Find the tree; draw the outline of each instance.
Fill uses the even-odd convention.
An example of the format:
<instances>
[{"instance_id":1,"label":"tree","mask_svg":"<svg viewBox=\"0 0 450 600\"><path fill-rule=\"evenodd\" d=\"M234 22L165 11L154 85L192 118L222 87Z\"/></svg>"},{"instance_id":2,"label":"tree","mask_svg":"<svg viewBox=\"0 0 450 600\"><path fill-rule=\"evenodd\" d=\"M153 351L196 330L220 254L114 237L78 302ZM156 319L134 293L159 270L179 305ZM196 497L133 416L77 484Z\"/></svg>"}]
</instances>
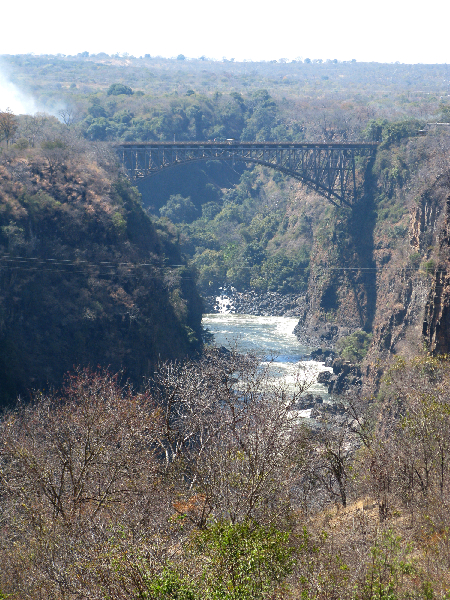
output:
<instances>
[{"instance_id":1,"label":"tree","mask_svg":"<svg viewBox=\"0 0 450 600\"><path fill-rule=\"evenodd\" d=\"M1 138L6 140L7 148L10 141L14 136L18 128L18 124L15 116L13 112L8 108L4 112L0 112L0 134Z\"/></svg>"},{"instance_id":2,"label":"tree","mask_svg":"<svg viewBox=\"0 0 450 600\"><path fill-rule=\"evenodd\" d=\"M179 194L170 196L168 201L160 210L161 216L166 217L174 223L179 223L184 222L191 223L197 216L198 212L190 197L184 198Z\"/></svg>"},{"instance_id":3,"label":"tree","mask_svg":"<svg viewBox=\"0 0 450 600\"><path fill-rule=\"evenodd\" d=\"M357 330L348 336L342 338L337 342L336 346L341 357L353 363L359 363L367 354L372 337L372 335L367 333L362 330Z\"/></svg>"},{"instance_id":4,"label":"tree","mask_svg":"<svg viewBox=\"0 0 450 600\"><path fill-rule=\"evenodd\" d=\"M114 95L131 95L133 94L133 90L129 87L121 83L113 83L115 84L111 84L107 91L107 95L109 96Z\"/></svg>"},{"instance_id":5,"label":"tree","mask_svg":"<svg viewBox=\"0 0 450 600\"><path fill-rule=\"evenodd\" d=\"M41 143L41 147L42 153L45 158L47 164L50 177L50 180L53 181L58 170L61 169L68 156L69 150L65 142L59 139L48 140Z\"/></svg>"},{"instance_id":6,"label":"tree","mask_svg":"<svg viewBox=\"0 0 450 600\"><path fill-rule=\"evenodd\" d=\"M33 116L29 115L25 115L23 123L21 125L21 133L28 141L31 147L35 147L36 143L43 134L45 130L49 120L48 116L43 113L37 113Z\"/></svg>"},{"instance_id":7,"label":"tree","mask_svg":"<svg viewBox=\"0 0 450 600\"><path fill-rule=\"evenodd\" d=\"M161 448L166 458L166 468L176 479L180 500L173 506L177 512L200 528L205 528L211 519L224 520L236 523L251 519L260 523L286 518L290 511L290 496L292 484L301 476L309 442L307 430L299 424L292 407L310 383L299 383L295 392L290 392L281 384L271 380L266 371L261 371L256 360L251 357L242 357L235 352L225 353L213 348L200 360L190 362L182 366L166 365L156 374L151 388L153 397L164 410L165 418L164 435L161 439Z\"/></svg>"},{"instance_id":8,"label":"tree","mask_svg":"<svg viewBox=\"0 0 450 600\"><path fill-rule=\"evenodd\" d=\"M152 519L157 515L156 502L158 492L155 488L157 470L154 449L159 427L159 416L147 394L134 394L130 387L119 387L118 376L86 370L79 370L69 377L61 394L35 394L33 404L22 404L1 421L0 464L2 531L0 550L5 573L16 573L16 581L6 580L15 593L21 591L23 596L32 597L32 590L40 587L47 590L48 597L53 597L52 589L63 596L70 591L84 598L90 589L94 593L98 583L97 576L111 582L106 575L110 559L114 558L111 546L116 547L123 535L126 541L131 530L137 532L144 522L149 532ZM110 545L111 555L102 555L102 547ZM0 588L6 590L0 573ZM153 514L147 514L151 505Z\"/></svg>"},{"instance_id":9,"label":"tree","mask_svg":"<svg viewBox=\"0 0 450 600\"><path fill-rule=\"evenodd\" d=\"M382 393L383 403L379 408L371 439L360 437L366 447L361 454L359 468L364 475L359 478L368 485L367 492L378 501L381 520L387 519L396 506L409 510L412 522L418 521L423 525L422 518L428 525L445 522L450 502L450 412L448 357L434 357L427 355L407 361L399 356L385 377Z\"/></svg>"},{"instance_id":10,"label":"tree","mask_svg":"<svg viewBox=\"0 0 450 600\"><path fill-rule=\"evenodd\" d=\"M72 107L65 107L58 111L59 118L60 117L65 125L69 127L70 126L75 122L76 116L76 112L74 108ZM104 115L99 115L102 116Z\"/></svg>"}]
</instances>

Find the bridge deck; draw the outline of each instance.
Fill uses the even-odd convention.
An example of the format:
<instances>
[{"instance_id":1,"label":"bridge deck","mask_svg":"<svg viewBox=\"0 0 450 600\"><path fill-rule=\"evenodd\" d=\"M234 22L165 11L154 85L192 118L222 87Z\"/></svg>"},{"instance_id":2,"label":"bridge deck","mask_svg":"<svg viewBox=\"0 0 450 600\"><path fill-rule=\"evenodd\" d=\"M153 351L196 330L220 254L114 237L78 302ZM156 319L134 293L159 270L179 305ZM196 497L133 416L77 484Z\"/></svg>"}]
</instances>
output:
<instances>
[{"instance_id":1,"label":"bridge deck","mask_svg":"<svg viewBox=\"0 0 450 600\"><path fill-rule=\"evenodd\" d=\"M375 150L379 144L375 142L321 143L273 142L240 142L236 141L222 142L209 141L191 141L169 142L163 141L141 142L125 142L118 144L113 144L114 147L121 148L138 148L161 147L170 148L181 147L185 148L189 147L198 148L211 146L218 148L231 149L229 147L262 149L266 148L307 149L319 148L336 149L366 149Z\"/></svg>"}]
</instances>

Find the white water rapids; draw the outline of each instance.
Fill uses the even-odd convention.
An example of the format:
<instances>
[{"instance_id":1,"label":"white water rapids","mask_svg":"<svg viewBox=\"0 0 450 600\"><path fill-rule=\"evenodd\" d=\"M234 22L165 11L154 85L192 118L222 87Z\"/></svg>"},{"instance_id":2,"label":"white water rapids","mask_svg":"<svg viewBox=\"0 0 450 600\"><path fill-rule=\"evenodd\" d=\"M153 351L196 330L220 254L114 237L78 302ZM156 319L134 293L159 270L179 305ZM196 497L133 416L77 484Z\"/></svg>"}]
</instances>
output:
<instances>
[{"instance_id":1,"label":"white water rapids","mask_svg":"<svg viewBox=\"0 0 450 600\"><path fill-rule=\"evenodd\" d=\"M300 344L293 332L298 320L294 317L268 317L222 313L217 314L206 314L203 318L203 326L213 334L215 346L236 347L241 353L249 353L258 357L263 365L271 362L269 370L271 375L283 379L283 383L293 390L298 376L303 381L312 382L307 392L327 398L326 387L316 382L317 374L321 371L332 371L331 367L325 367L323 363L308 359L308 355L314 349ZM299 411L299 416L309 417L310 410Z\"/></svg>"}]
</instances>

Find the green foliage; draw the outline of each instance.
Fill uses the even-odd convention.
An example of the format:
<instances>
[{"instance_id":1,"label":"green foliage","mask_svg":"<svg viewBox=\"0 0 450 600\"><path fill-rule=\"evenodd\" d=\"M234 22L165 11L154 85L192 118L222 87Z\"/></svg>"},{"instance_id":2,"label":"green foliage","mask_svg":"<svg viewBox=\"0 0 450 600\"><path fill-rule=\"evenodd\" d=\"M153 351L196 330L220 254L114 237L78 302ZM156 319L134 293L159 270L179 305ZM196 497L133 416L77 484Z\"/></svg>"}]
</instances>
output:
<instances>
[{"instance_id":1,"label":"green foliage","mask_svg":"<svg viewBox=\"0 0 450 600\"><path fill-rule=\"evenodd\" d=\"M419 252L414 252L414 253L410 255L409 260L411 264L414 268L418 268L420 264L421 256Z\"/></svg>"},{"instance_id":2,"label":"green foliage","mask_svg":"<svg viewBox=\"0 0 450 600\"><path fill-rule=\"evenodd\" d=\"M184 237L183 250L189 254L199 274L198 282L203 291L209 292L223 285L232 285L240 290L253 289L260 291L277 291L283 293L293 293L303 291L306 287L309 273L310 245L310 222L296 215L286 216L284 200L269 209L259 196L261 184L261 174L257 171L243 173L238 184L220 197L216 187L205 187L206 197L217 197L219 201L208 201L202 204L202 218L181 227ZM292 247L282 243L287 232L293 239Z\"/></svg>"},{"instance_id":3,"label":"green foliage","mask_svg":"<svg viewBox=\"0 0 450 600\"><path fill-rule=\"evenodd\" d=\"M422 128L422 123L416 119L408 119L403 121L393 122L389 122L384 125L382 132L382 145L387 146L394 143L398 143L405 138L417 135L419 130Z\"/></svg>"},{"instance_id":4,"label":"green foliage","mask_svg":"<svg viewBox=\"0 0 450 600\"><path fill-rule=\"evenodd\" d=\"M411 549L402 543L401 537L397 535L390 529L382 532L370 550L371 557L362 591L362 597L365 600L395 600L399 599L399 589L403 581L404 576L411 576L416 572L412 561L407 559Z\"/></svg>"},{"instance_id":5,"label":"green foliage","mask_svg":"<svg viewBox=\"0 0 450 600\"><path fill-rule=\"evenodd\" d=\"M18 148L17 149L22 151L27 149L29 147L29 143L27 139L25 138L21 138L14 144L14 148Z\"/></svg>"},{"instance_id":6,"label":"green foliage","mask_svg":"<svg viewBox=\"0 0 450 600\"><path fill-rule=\"evenodd\" d=\"M417 135L423 124L418 119L405 119L401 121L391 122L386 119L371 119L362 132L362 134L367 140L375 142L382 142L381 148L389 146L390 144L397 143L405 138Z\"/></svg>"},{"instance_id":7,"label":"green foliage","mask_svg":"<svg viewBox=\"0 0 450 600\"><path fill-rule=\"evenodd\" d=\"M115 95L131 95L133 94L133 90L129 87L121 83L114 83L108 88L107 93L108 96Z\"/></svg>"},{"instance_id":8,"label":"green foliage","mask_svg":"<svg viewBox=\"0 0 450 600\"><path fill-rule=\"evenodd\" d=\"M54 150L63 149L67 146L65 144L62 140L58 139L55 139L57 140L47 140L41 143L41 148L44 150Z\"/></svg>"},{"instance_id":9,"label":"green foliage","mask_svg":"<svg viewBox=\"0 0 450 600\"><path fill-rule=\"evenodd\" d=\"M441 105L440 110L439 121L445 123L450 123L450 105Z\"/></svg>"},{"instance_id":10,"label":"green foliage","mask_svg":"<svg viewBox=\"0 0 450 600\"><path fill-rule=\"evenodd\" d=\"M208 202L204 204L202 204L202 218L206 221L210 221L214 219L221 211L221 209L220 205L216 202Z\"/></svg>"},{"instance_id":11,"label":"green foliage","mask_svg":"<svg viewBox=\"0 0 450 600\"><path fill-rule=\"evenodd\" d=\"M201 597L207 600L261 600L276 589L292 571L294 564L294 548L289 542L289 535L278 530L272 526L264 526L248 521L234 524L224 521L216 523L206 530L195 534L192 545L192 552L199 560L201 571L200 579Z\"/></svg>"},{"instance_id":12,"label":"green foliage","mask_svg":"<svg viewBox=\"0 0 450 600\"><path fill-rule=\"evenodd\" d=\"M160 575L151 577L144 577L144 589L139 591L137 597L140 600L195 600L200 598L196 593L192 584L187 580L181 577L174 568L166 567Z\"/></svg>"},{"instance_id":13,"label":"green foliage","mask_svg":"<svg viewBox=\"0 0 450 600\"><path fill-rule=\"evenodd\" d=\"M372 334L367 333L362 330L358 330L350 335L342 338L337 342L336 347L341 357L353 363L359 363L366 355L372 339Z\"/></svg>"},{"instance_id":14,"label":"green foliage","mask_svg":"<svg viewBox=\"0 0 450 600\"><path fill-rule=\"evenodd\" d=\"M170 196L170 198L167 203L160 210L160 215L169 219L175 223L179 223L184 222L189 223L193 221L197 214L197 210L190 198L184 198L179 194Z\"/></svg>"},{"instance_id":15,"label":"green foliage","mask_svg":"<svg viewBox=\"0 0 450 600\"><path fill-rule=\"evenodd\" d=\"M432 275L435 273L436 267L436 262L433 258L421 264L421 270L425 272L428 275Z\"/></svg>"},{"instance_id":16,"label":"green foliage","mask_svg":"<svg viewBox=\"0 0 450 600\"><path fill-rule=\"evenodd\" d=\"M381 142L383 139L383 130L388 123L386 119L373 119L368 122L366 126L362 132L363 137L369 141L376 142Z\"/></svg>"}]
</instances>

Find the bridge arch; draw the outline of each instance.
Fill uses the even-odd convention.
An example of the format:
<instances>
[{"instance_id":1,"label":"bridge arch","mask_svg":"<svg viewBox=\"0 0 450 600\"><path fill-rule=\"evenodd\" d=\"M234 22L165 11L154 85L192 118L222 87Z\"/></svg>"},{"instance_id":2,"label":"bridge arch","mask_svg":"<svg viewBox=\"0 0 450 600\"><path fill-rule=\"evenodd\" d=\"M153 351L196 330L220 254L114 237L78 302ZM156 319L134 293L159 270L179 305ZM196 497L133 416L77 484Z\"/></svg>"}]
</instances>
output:
<instances>
[{"instance_id":1,"label":"bridge arch","mask_svg":"<svg viewBox=\"0 0 450 600\"><path fill-rule=\"evenodd\" d=\"M162 171L181 165L199 161L214 160L238 161L262 165L279 171L301 181L318 192L334 204L351 206L356 193L355 162L356 156L366 156L375 153L377 144L300 144L271 142L267 143L227 142L182 142L178 143L157 142L153 143L125 143L116 146L121 161L130 179L135 181L152 176Z\"/></svg>"}]
</instances>

